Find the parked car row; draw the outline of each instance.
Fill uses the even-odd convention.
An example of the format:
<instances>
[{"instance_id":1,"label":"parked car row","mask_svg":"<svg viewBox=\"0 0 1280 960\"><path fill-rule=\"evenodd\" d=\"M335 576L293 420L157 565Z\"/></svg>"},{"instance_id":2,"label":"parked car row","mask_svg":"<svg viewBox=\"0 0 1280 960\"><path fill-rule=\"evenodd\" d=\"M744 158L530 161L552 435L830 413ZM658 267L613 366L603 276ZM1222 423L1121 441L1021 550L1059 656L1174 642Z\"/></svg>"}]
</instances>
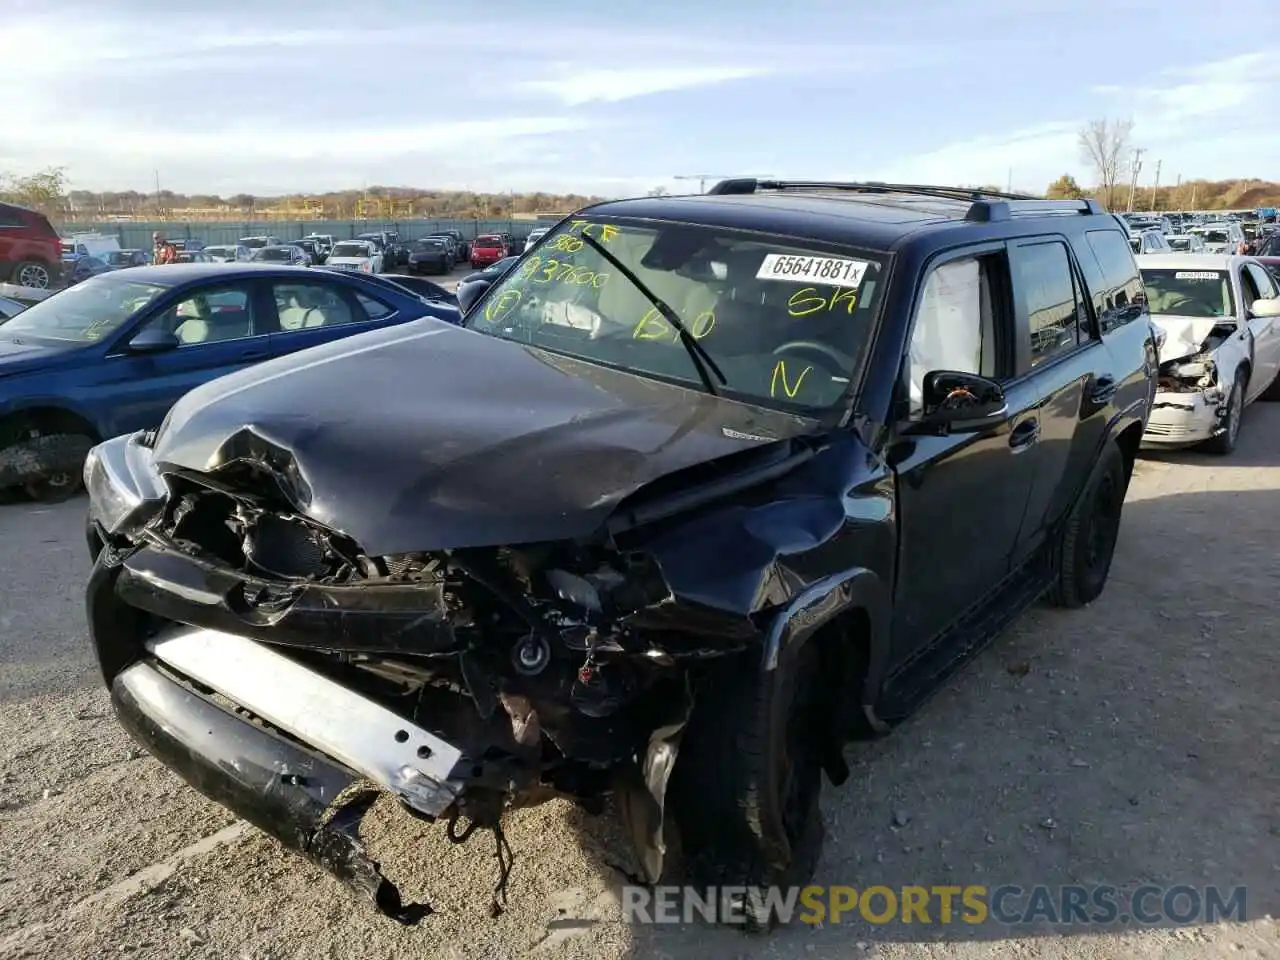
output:
<instances>
[{"instance_id":1,"label":"parked car row","mask_svg":"<svg viewBox=\"0 0 1280 960\"><path fill-rule=\"evenodd\" d=\"M152 250L122 249L117 236L83 233L60 236L46 217L37 211L0 202L0 282L9 281L31 288L48 289L63 283L76 283L103 272L152 262ZM447 248L448 271L467 262L477 269L530 246L531 241L517 241L509 234L485 235L478 253L458 229L448 229L414 241L403 241L395 231L368 231L353 238L371 244L386 270L406 268L417 274L441 272L440 246ZM332 235L312 234L291 242L270 234L244 237L233 243L207 244L196 238L169 239L169 243L180 253L201 253L215 262L249 263L262 248L297 247L312 266L327 261L337 240ZM271 262L285 262L285 254L278 250L264 257ZM203 257L181 256L176 262L206 262ZM547 228L539 228L530 235L534 240ZM291 253L287 262L302 262Z\"/></svg>"}]
</instances>

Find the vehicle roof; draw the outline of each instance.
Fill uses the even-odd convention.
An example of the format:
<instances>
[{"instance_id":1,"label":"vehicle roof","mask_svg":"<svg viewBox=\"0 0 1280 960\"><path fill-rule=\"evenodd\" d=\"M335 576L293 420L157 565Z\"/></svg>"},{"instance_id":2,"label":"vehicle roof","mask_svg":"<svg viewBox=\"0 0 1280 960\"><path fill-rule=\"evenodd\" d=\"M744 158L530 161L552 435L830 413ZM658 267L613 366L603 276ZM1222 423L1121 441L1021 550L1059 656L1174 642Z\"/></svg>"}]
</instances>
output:
<instances>
[{"instance_id":1,"label":"vehicle roof","mask_svg":"<svg viewBox=\"0 0 1280 960\"><path fill-rule=\"evenodd\" d=\"M707 194L639 198L608 201L582 209L577 215L678 221L731 229L766 231L781 235L887 250L903 238L926 227L947 230L965 227L986 227L987 223L964 219L976 198L998 202L1001 198L975 193L973 200L903 192L855 192L838 190L804 189L721 195ZM1059 214L1050 216L1020 216L1004 222L1012 235L1022 232L1021 227L1042 229L1045 219L1062 220ZM1110 213L1104 213L1109 225L1119 225Z\"/></svg>"},{"instance_id":2,"label":"vehicle roof","mask_svg":"<svg viewBox=\"0 0 1280 960\"><path fill-rule=\"evenodd\" d=\"M1240 262L1252 260L1255 258L1239 255L1209 254L1176 254L1149 254L1139 255L1135 257L1140 268L1188 270L1226 270Z\"/></svg>"},{"instance_id":3,"label":"vehicle roof","mask_svg":"<svg viewBox=\"0 0 1280 960\"><path fill-rule=\"evenodd\" d=\"M231 264L211 262L194 262L163 265L152 265L128 268L103 275L113 280L120 279L171 286L207 278L231 279L250 276L284 275L289 277L300 276L315 276L312 268L260 263L245 263Z\"/></svg>"}]
</instances>

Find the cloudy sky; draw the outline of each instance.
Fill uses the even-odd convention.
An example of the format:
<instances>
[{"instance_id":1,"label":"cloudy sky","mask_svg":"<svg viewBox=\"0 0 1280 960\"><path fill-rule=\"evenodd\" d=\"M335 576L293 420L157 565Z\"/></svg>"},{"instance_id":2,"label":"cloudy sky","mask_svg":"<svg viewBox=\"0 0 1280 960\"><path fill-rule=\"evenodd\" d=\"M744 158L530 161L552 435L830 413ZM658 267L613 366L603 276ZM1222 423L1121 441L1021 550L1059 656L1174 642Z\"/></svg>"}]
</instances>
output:
<instances>
[{"instance_id":1,"label":"cloudy sky","mask_svg":"<svg viewBox=\"0 0 1280 960\"><path fill-rule=\"evenodd\" d=\"M4 49L0 82L0 170L18 173L64 164L75 188L154 190L157 170L162 187L184 192L269 194L387 184L484 190L572 190L613 195L690 186L675 174L739 174L1001 184L1038 189L1064 171L1087 177L1076 143L1077 128L1092 117L1131 117L1145 155L1144 182L1162 159L1161 182L1182 178L1280 177L1280 8L1268 1L1225 10L1202 0L920 0L886 5L837 0L556 0L450 0L315 0L187 2L143 0L2 0Z\"/></svg>"}]
</instances>

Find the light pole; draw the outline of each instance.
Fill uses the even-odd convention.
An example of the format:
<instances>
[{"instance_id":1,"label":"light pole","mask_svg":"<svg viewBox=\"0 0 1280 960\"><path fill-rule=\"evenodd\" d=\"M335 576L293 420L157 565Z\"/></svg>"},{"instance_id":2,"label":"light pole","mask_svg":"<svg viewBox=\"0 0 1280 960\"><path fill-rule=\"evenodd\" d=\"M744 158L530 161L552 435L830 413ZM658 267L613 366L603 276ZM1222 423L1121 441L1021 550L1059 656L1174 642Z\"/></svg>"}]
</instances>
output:
<instances>
[{"instance_id":1,"label":"light pole","mask_svg":"<svg viewBox=\"0 0 1280 960\"><path fill-rule=\"evenodd\" d=\"M1155 174L1155 178L1152 191L1152 211L1158 211L1158 191L1162 161L1158 159Z\"/></svg>"},{"instance_id":2,"label":"light pole","mask_svg":"<svg viewBox=\"0 0 1280 960\"><path fill-rule=\"evenodd\" d=\"M1131 165L1131 179L1129 196L1127 207L1127 212L1133 212L1134 208L1136 188L1137 183L1142 164L1141 160L1141 156L1145 151L1141 148L1135 148L1133 158Z\"/></svg>"}]
</instances>

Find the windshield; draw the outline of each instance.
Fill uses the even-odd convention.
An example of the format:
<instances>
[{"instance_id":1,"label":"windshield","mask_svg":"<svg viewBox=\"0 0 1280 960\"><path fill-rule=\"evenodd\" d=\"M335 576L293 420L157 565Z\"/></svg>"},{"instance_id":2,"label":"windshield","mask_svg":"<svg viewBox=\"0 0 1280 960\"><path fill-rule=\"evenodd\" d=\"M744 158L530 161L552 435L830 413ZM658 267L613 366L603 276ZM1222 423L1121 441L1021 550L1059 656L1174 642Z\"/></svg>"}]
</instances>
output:
<instances>
[{"instance_id":1,"label":"windshield","mask_svg":"<svg viewBox=\"0 0 1280 960\"><path fill-rule=\"evenodd\" d=\"M1196 231L1209 243L1225 243L1229 242L1228 232L1223 229L1212 229L1202 228Z\"/></svg>"},{"instance_id":2,"label":"windshield","mask_svg":"<svg viewBox=\"0 0 1280 960\"><path fill-rule=\"evenodd\" d=\"M1142 269L1141 274L1147 297L1149 313L1153 315L1171 315L1201 318L1222 318L1235 316L1235 309L1230 280L1226 271L1204 270Z\"/></svg>"},{"instance_id":3,"label":"windshield","mask_svg":"<svg viewBox=\"0 0 1280 960\"><path fill-rule=\"evenodd\" d=\"M264 238L244 238L238 241L239 245L255 249L261 248L267 246L269 242Z\"/></svg>"},{"instance_id":4,"label":"windshield","mask_svg":"<svg viewBox=\"0 0 1280 960\"><path fill-rule=\"evenodd\" d=\"M714 381L716 393L786 409L818 410L834 405L844 393L871 331L884 256L812 249L796 242L682 224L623 224L581 219L560 226L544 240L543 255L529 255L495 284L464 322L472 329L597 363L704 390L704 381L689 349L658 306L624 274L629 271L671 310L725 377ZM627 269L621 271L592 241Z\"/></svg>"},{"instance_id":5,"label":"windshield","mask_svg":"<svg viewBox=\"0 0 1280 960\"><path fill-rule=\"evenodd\" d=\"M5 324L3 328L3 337L83 343L95 342L112 333L127 321L139 310L167 289L161 285L121 280L110 273L68 288L32 306Z\"/></svg>"},{"instance_id":6,"label":"windshield","mask_svg":"<svg viewBox=\"0 0 1280 960\"><path fill-rule=\"evenodd\" d=\"M205 252L212 257L234 257L235 251L233 247L212 246L205 249Z\"/></svg>"},{"instance_id":7,"label":"windshield","mask_svg":"<svg viewBox=\"0 0 1280 960\"><path fill-rule=\"evenodd\" d=\"M260 249L255 253L253 259L260 261L287 262L293 260L293 253L291 249L280 247L269 247Z\"/></svg>"},{"instance_id":8,"label":"windshield","mask_svg":"<svg viewBox=\"0 0 1280 960\"><path fill-rule=\"evenodd\" d=\"M334 246L330 256L337 258L347 257L358 258L365 258L369 256L368 250L363 244L343 243L339 243Z\"/></svg>"},{"instance_id":9,"label":"windshield","mask_svg":"<svg viewBox=\"0 0 1280 960\"><path fill-rule=\"evenodd\" d=\"M492 237L479 237L474 242L474 247L487 249L492 248L500 248L501 242L498 238Z\"/></svg>"},{"instance_id":10,"label":"windshield","mask_svg":"<svg viewBox=\"0 0 1280 960\"><path fill-rule=\"evenodd\" d=\"M1184 237L1168 237L1168 242L1171 248L1176 251L1185 251L1189 250L1192 242L1190 238Z\"/></svg>"},{"instance_id":11,"label":"windshield","mask_svg":"<svg viewBox=\"0 0 1280 960\"><path fill-rule=\"evenodd\" d=\"M125 265L132 261L132 252L120 251L106 253L106 261L113 265Z\"/></svg>"},{"instance_id":12,"label":"windshield","mask_svg":"<svg viewBox=\"0 0 1280 960\"><path fill-rule=\"evenodd\" d=\"M426 250L441 249L444 245L444 241L439 239L425 239L417 241L416 245L417 249Z\"/></svg>"}]
</instances>

